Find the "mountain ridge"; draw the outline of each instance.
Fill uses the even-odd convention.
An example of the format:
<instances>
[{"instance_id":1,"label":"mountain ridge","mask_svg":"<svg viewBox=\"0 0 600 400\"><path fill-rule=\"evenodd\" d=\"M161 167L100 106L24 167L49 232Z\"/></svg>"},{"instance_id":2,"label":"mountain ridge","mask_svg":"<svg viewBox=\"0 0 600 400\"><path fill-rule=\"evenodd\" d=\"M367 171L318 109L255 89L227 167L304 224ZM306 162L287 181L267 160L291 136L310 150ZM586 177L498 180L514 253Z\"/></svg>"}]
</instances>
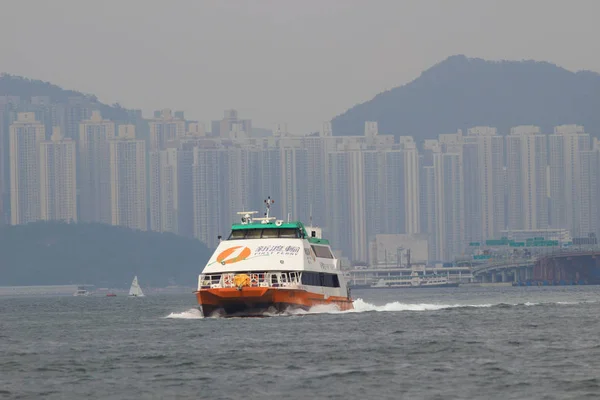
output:
<instances>
[{"instance_id":1,"label":"mountain ridge","mask_svg":"<svg viewBox=\"0 0 600 400\"><path fill-rule=\"evenodd\" d=\"M440 134L482 125L497 127L500 134L507 134L511 127L519 125L538 125L546 132L551 132L554 126L566 124L584 125L588 133L600 137L600 103L600 74L586 70L572 72L545 61L489 61L478 58L468 58L463 55L454 55L422 72L420 76L406 84L383 92L365 102L356 105L332 120L334 135L363 135L364 121L378 121L380 133L399 135L413 135L417 141L436 138Z\"/></svg>"},{"instance_id":2,"label":"mountain ridge","mask_svg":"<svg viewBox=\"0 0 600 400\"><path fill-rule=\"evenodd\" d=\"M95 95L83 93L75 90L65 89L52 83L10 74L2 73L0 76L0 96L19 96L21 100L25 99L29 100L33 96L46 96L50 98L52 102L59 103L67 103L70 97L82 97L94 104L100 110L103 117L110 119L116 122L127 122L133 119L131 113L137 111L125 108L118 103L110 105L100 102Z\"/></svg>"}]
</instances>

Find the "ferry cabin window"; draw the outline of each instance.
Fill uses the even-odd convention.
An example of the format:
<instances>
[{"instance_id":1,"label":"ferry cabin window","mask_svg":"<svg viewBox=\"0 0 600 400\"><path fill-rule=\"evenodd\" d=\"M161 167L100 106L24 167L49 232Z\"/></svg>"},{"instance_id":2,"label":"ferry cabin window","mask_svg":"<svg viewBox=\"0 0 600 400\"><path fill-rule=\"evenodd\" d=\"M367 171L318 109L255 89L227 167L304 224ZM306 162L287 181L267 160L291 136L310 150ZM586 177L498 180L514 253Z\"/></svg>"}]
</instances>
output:
<instances>
[{"instance_id":1,"label":"ferry cabin window","mask_svg":"<svg viewBox=\"0 0 600 400\"><path fill-rule=\"evenodd\" d=\"M261 237L262 231L263 230L257 229L250 229L252 230L248 230L245 237L247 239L257 239Z\"/></svg>"},{"instance_id":2,"label":"ferry cabin window","mask_svg":"<svg viewBox=\"0 0 600 400\"><path fill-rule=\"evenodd\" d=\"M332 274L333 286L334 287L340 287L339 280L339 278L337 274L333 275Z\"/></svg>"},{"instance_id":3,"label":"ferry cabin window","mask_svg":"<svg viewBox=\"0 0 600 400\"><path fill-rule=\"evenodd\" d=\"M262 232L262 238L278 238L279 236L279 229L263 229Z\"/></svg>"},{"instance_id":4,"label":"ferry cabin window","mask_svg":"<svg viewBox=\"0 0 600 400\"><path fill-rule=\"evenodd\" d=\"M299 238L301 237L299 229L291 228L267 228L263 229L243 229L233 230L227 240L253 239L264 238Z\"/></svg>"},{"instance_id":5,"label":"ferry cabin window","mask_svg":"<svg viewBox=\"0 0 600 400\"><path fill-rule=\"evenodd\" d=\"M230 234L229 240L242 239L245 237L246 231L242 230L235 230L231 232L231 236Z\"/></svg>"},{"instance_id":6,"label":"ferry cabin window","mask_svg":"<svg viewBox=\"0 0 600 400\"><path fill-rule=\"evenodd\" d=\"M332 259L333 257L328 247L324 246L312 245L311 246L316 256L320 258L325 258Z\"/></svg>"},{"instance_id":7,"label":"ferry cabin window","mask_svg":"<svg viewBox=\"0 0 600 400\"><path fill-rule=\"evenodd\" d=\"M303 271L301 280L303 285L315 286L332 287L340 287L339 279L337 274L322 273L306 271Z\"/></svg>"},{"instance_id":8,"label":"ferry cabin window","mask_svg":"<svg viewBox=\"0 0 600 400\"><path fill-rule=\"evenodd\" d=\"M280 238L298 238L299 236L299 232L297 229L291 228L281 228L283 229L278 229Z\"/></svg>"}]
</instances>

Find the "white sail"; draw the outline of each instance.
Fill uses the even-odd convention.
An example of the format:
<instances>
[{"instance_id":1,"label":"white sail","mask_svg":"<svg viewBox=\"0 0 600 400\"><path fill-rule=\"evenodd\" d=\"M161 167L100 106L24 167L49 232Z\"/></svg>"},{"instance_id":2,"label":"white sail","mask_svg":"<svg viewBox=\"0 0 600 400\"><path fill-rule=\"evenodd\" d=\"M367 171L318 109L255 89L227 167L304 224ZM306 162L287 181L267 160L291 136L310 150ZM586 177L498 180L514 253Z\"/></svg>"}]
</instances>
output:
<instances>
[{"instance_id":1,"label":"white sail","mask_svg":"<svg viewBox=\"0 0 600 400\"><path fill-rule=\"evenodd\" d=\"M139 285L137 276L135 276L132 282L129 292L129 296L136 297L143 297L144 295L140 286Z\"/></svg>"}]
</instances>

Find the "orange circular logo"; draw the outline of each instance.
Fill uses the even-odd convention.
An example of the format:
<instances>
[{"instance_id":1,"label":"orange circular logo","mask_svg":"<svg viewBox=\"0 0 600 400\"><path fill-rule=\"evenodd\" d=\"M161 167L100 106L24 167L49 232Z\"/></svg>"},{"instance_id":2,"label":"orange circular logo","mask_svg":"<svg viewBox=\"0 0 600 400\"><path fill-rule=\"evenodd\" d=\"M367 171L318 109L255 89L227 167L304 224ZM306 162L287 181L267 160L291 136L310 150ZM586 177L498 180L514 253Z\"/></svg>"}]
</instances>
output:
<instances>
[{"instance_id":1,"label":"orange circular logo","mask_svg":"<svg viewBox=\"0 0 600 400\"><path fill-rule=\"evenodd\" d=\"M216 261L224 265L235 263L244 260L251 255L251 251L248 247L240 246L234 246L223 251L216 257ZM234 257L228 258L229 257L242 247L244 248Z\"/></svg>"}]
</instances>

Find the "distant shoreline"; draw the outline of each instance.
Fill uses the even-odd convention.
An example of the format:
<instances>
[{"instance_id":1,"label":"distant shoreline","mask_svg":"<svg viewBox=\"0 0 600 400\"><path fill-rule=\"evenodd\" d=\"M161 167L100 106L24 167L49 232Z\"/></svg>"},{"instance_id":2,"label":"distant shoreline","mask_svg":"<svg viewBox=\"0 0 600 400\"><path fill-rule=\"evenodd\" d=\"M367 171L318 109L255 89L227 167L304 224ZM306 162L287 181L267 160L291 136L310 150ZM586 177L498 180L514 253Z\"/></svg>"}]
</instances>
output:
<instances>
[{"instance_id":1,"label":"distant shoreline","mask_svg":"<svg viewBox=\"0 0 600 400\"><path fill-rule=\"evenodd\" d=\"M87 285L67 284L65 285L40 285L18 286L0 286L0 296L21 295L71 295L77 290L78 286L85 286L87 290L91 290L91 295L103 295L109 292L127 294L127 289L95 288L95 285ZM195 289L194 287L172 286L154 288L145 286L144 291L151 294L172 293L190 293Z\"/></svg>"}]
</instances>

